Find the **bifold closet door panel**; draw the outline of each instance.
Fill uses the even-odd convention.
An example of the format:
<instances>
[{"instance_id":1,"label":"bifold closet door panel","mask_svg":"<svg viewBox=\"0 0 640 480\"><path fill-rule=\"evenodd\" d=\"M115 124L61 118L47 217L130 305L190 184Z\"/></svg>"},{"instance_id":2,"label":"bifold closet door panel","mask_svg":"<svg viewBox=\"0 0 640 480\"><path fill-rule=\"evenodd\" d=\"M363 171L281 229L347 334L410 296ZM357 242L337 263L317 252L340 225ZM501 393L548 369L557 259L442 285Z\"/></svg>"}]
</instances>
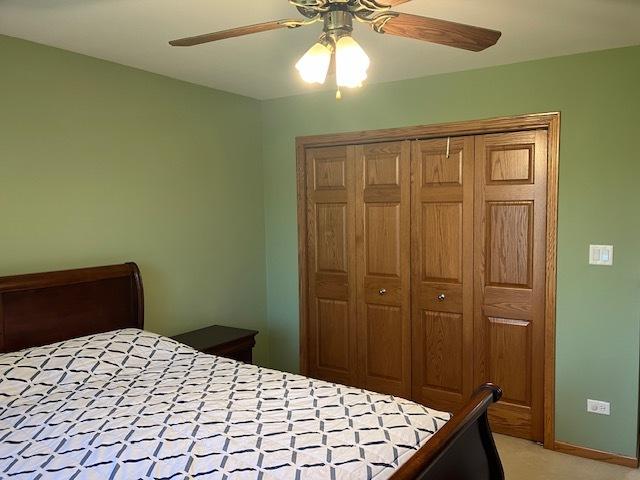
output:
<instances>
[{"instance_id":1,"label":"bifold closet door panel","mask_svg":"<svg viewBox=\"0 0 640 480\"><path fill-rule=\"evenodd\" d=\"M472 394L474 388L473 379L473 243L474 137L413 141L412 164L412 256L411 263L412 313L413 399L432 407L449 411L457 411Z\"/></svg>"},{"instance_id":2,"label":"bifold closet door panel","mask_svg":"<svg viewBox=\"0 0 640 480\"><path fill-rule=\"evenodd\" d=\"M546 235L547 157L547 134L545 130L477 136L476 141L475 319L476 323L476 384L491 380L504 390L502 401L490 409L490 418L495 431L538 441L543 439L543 403Z\"/></svg>"},{"instance_id":3,"label":"bifold closet door panel","mask_svg":"<svg viewBox=\"0 0 640 480\"><path fill-rule=\"evenodd\" d=\"M308 302L308 338L309 376L325 380L352 385L358 385L357 363L356 294L355 217L354 147L329 147L306 150L307 196Z\"/></svg>"},{"instance_id":4,"label":"bifold closet door panel","mask_svg":"<svg viewBox=\"0 0 640 480\"><path fill-rule=\"evenodd\" d=\"M371 390L409 398L411 392L410 274L410 141L357 146L355 167L356 185L356 218L358 361L361 385Z\"/></svg>"}]
</instances>

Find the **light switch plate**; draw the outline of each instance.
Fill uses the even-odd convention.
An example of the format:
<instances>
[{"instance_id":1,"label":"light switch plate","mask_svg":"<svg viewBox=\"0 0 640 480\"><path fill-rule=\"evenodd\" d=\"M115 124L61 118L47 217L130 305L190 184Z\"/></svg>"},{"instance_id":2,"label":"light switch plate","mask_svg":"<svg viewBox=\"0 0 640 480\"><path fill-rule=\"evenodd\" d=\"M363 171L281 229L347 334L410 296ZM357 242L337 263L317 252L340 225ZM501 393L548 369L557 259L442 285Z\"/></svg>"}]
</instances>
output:
<instances>
[{"instance_id":1,"label":"light switch plate","mask_svg":"<svg viewBox=\"0 0 640 480\"><path fill-rule=\"evenodd\" d=\"M590 245L589 260L589 264L592 265L610 266L613 265L613 246L609 245Z\"/></svg>"}]
</instances>

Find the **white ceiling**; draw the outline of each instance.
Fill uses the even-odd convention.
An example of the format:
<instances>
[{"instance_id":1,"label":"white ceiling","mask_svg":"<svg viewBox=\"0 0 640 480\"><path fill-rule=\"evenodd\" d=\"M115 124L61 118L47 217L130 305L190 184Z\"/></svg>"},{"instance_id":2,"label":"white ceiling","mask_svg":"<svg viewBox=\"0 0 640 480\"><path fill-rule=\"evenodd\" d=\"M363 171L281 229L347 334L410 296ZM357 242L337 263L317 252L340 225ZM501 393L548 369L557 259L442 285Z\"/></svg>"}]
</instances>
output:
<instances>
[{"instance_id":1,"label":"white ceiling","mask_svg":"<svg viewBox=\"0 0 640 480\"><path fill-rule=\"evenodd\" d=\"M297 77L294 64L319 35L321 24L295 30L280 30L189 48L170 47L167 42L172 39L276 19L296 17L297 11L284 0L0 0L0 33L26 39L188 81L261 99L280 97L310 91ZM370 81L376 83L588 51L640 44L640 0L414 0L397 10L501 30L504 34L497 46L479 54L412 40L376 34L363 25L357 25L355 36L372 58Z\"/></svg>"}]
</instances>

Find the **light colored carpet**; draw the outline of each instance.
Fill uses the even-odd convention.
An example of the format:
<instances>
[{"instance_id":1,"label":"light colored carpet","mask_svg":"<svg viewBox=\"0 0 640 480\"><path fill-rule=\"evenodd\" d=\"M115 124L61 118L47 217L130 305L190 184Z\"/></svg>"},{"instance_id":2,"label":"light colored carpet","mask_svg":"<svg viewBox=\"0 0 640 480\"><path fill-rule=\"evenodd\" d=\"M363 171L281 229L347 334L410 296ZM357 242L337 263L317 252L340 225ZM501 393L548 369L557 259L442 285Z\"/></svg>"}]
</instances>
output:
<instances>
[{"instance_id":1,"label":"light colored carpet","mask_svg":"<svg viewBox=\"0 0 640 480\"><path fill-rule=\"evenodd\" d=\"M640 470L632 469L564 454L544 449L535 443L524 440L496 434L495 439L504 467L506 480L640 480Z\"/></svg>"}]
</instances>

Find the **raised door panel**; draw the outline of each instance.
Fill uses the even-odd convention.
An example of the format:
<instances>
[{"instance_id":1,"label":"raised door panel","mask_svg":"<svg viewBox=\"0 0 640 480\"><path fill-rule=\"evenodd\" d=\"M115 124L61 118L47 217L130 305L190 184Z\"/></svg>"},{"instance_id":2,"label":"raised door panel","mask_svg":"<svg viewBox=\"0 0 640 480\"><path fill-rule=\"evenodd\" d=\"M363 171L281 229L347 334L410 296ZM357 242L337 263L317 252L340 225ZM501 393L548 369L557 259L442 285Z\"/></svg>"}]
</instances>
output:
<instances>
[{"instance_id":1,"label":"raised door panel","mask_svg":"<svg viewBox=\"0 0 640 480\"><path fill-rule=\"evenodd\" d=\"M313 165L314 185L315 190L330 190L335 189L342 190L346 190L346 164L340 152L337 156L331 155L324 157L320 156L316 157Z\"/></svg>"},{"instance_id":2,"label":"raised door panel","mask_svg":"<svg viewBox=\"0 0 640 480\"><path fill-rule=\"evenodd\" d=\"M530 405L531 401L531 335L530 322L527 321L489 317L490 341L490 349L492 353L489 366L490 376L505 391L504 400L513 404Z\"/></svg>"},{"instance_id":3,"label":"raised door panel","mask_svg":"<svg viewBox=\"0 0 640 480\"><path fill-rule=\"evenodd\" d=\"M449 154L442 150L441 141L437 140L429 144L429 141L421 142L421 148L418 154L422 169L422 186L438 186L449 185L460 186L463 182L462 178L463 170L463 147L461 143L456 143L452 148L449 144Z\"/></svg>"},{"instance_id":4,"label":"raised door panel","mask_svg":"<svg viewBox=\"0 0 640 480\"><path fill-rule=\"evenodd\" d=\"M328 204L316 204L316 237L315 241L317 262L316 271L321 272L347 273L348 268L346 262L348 257L347 250L347 205L344 203L332 203Z\"/></svg>"},{"instance_id":5,"label":"raised door panel","mask_svg":"<svg viewBox=\"0 0 640 480\"><path fill-rule=\"evenodd\" d=\"M487 222L486 259L486 284L496 286L508 286L528 288L531 286L532 272L532 264L533 202L528 201L524 202L487 202L487 211L486 216Z\"/></svg>"},{"instance_id":6,"label":"raised door panel","mask_svg":"<svg viewBox=\"0 0 640 480\"><path fill-rule=\"evenodd\" d=\"M423 384L427 388L449 392L459 395L463 395L463 317L459 314L425 311L423 313L423 327L424 337L422 341L425 347L423 360L424 368Z\"/></svg>"},{"instance_id":7,"label":"raised door panel","mask_svg":"<svg viewBox=\"0 0 640 480\"><path fill-rule=\"evenodd\" d=\"M306 150L307 170L307 206L308 264L309 328L307 350L309 354L309 375L324 380L354 385L358 383L357 370L355 280L355 233L354 229L355 211L354 206L353 147L332 147Z\"/></svg>"},{"instance_id":8,"label":"raised door panel","mask_svg":"<svg viewBox=\"0 0 640 480\"><path fill-rule=\"evenodd\" d=\"M367 187L385 186L392 187L400 187L400 157L393 152L370 155L364 162L365 186Z\"/></svg>"},{"instance_id":9,"label":"raised door panel","mask_svg":"<svg viewBox=\"0 0 640 480\"><path fill-rule=\"evenodd\" d=\"M473 293L472 289L473 253L471 241L473 234L473 168L474 137L452 139L442 139L414 142L412 153L412 211L416 212L412 217L412 352L413 362L412 399L433 407L450 411L458 411L473 392Z\"/></svg>"},{"instance_id":10,"label":"raised door panel","mask_svg":"<svg viewBox=\"0 0 640 480\"><path fill-rule=\"evenodd\" d=\"M366 276L386 276L399 278L400 274L401 248L401 235L400 222L401 207L399 203L386 204L382 203L368 204L364 205L365 213L364 226L366 238Z\"/></svg>"},{"instance_id":11,"label":"raised door panel","mask_svg":"<svg viewBox=\"0 0 640 480\"><path fill-rule=\"evenodd\" d=\"M361 384L367 389L409 398L411 373L410 352L411 344L409 291L410 229L410 142L393 142L356 147L356 240L358 289L357 306L359 349L358 353Z\"/></svg>"},{"instance_id":12,"label":"raised door panel","mask_svg":"<svg viewBox=\"0 0 640 480\"><path fill-rule=\"evenodd\" d=\"M462 283L462 243L463 233L462 229L463 211L462 202L448 203L434 203L424 203L422 209L423 216L422 221L423 231L422 246L423 250L422 255L424 263L423 270L423 281L440 282Z\"/></svg>"},{"instance_id":13,"label":"raised door panel","mask_svg":"<svg viewBox=\"0 0 640 480\"><path fill-rule=\"evenodd\" d=\"M499 407L490 409L490 420L493 430L515 436L538 440L532 428L536 421L535 412L531 407L534 402L533 396L532 335L532 324L528 321L489 317L488 321L489 357L489 369L488 378L503 389L504 394Z\"/></svg>"},{"instance_id":14,"label":"raised door panel","mask_svg":"<svg viewBox=\"0 0 640 480\"><path fill-rule=\"evenodd\" d=\"M487 151L487 177L488 183L533 183L534 151L531 144L525 139L524 143L520 144L515 143L511 145L505 146L496 145L495 147Z\"/></svg>"},{"instance_id":15,"label":"raised door panel","mask_svg":"<svg viewBox=\"0 0 640 480\"><path fill-rule=\"evenodd\" d=\"M383 305L368 304L366 308L366 318L364 323L367 329L366 336L367 346L367 352L372 353L367 355L366 376L377 379L386 380L395 383L401 380L399 373L404 370L403 362L403 351L405 347L402 336L398 334L398 325L402 325L402 311L400 307Z\"/></svg>"},{"instance_id":16,"label":"raised door panel","mask_svg":"<svg viewBox=\"0 0 640 480\"><path fill-rule=\"evenodd\" d=\"M544 307L545 289L547 134L542 130L480 136L476 140L476 176L475 203L476 207L475 256L475 377L478 384L489 381L499 384L504 392L502 400L490 409L490 418L495 431L539 441L543 438Z\"/></svg>"},{"instance_id":17,"label":"raised door panel","mask_svg":"<svg viewBox=\"0 0 640 480\"><path fill-rule=\"evenodd\" d=\"M323 298L317 298L317 305L317 349L318 367L324 369L328 369L348 374L349 370L349 310L347 301L330 300Z\"/></svg>"}]
</instances>

